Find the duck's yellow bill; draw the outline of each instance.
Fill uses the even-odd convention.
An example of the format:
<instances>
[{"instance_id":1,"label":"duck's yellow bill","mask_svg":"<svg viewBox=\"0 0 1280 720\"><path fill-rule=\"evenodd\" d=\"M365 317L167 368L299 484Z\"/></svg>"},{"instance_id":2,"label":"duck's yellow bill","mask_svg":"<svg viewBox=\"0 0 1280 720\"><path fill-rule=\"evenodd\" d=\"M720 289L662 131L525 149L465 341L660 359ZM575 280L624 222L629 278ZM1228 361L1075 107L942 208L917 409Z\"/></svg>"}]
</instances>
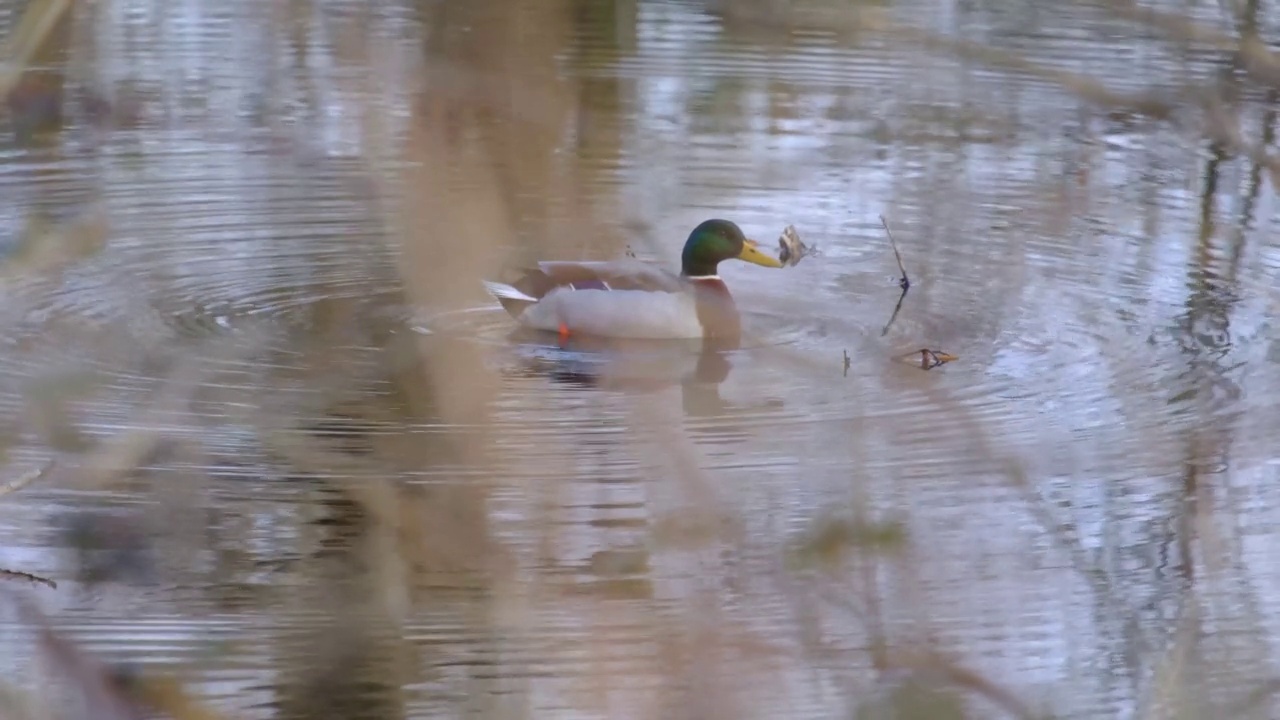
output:
<instances>
[{"instance_id":1,"label":"duck's yellow bill","mask_svg":"<svg viewBox=\"0 0 1280 720\"><path fill-rule=\"evenodd\" d=\"M766 267L777 268L781 268L785 265L778 259L760 250L757 243L754 241L748 240L744 242L742 252L737 256L739 260Z\"/></svg>"}]
</instances>

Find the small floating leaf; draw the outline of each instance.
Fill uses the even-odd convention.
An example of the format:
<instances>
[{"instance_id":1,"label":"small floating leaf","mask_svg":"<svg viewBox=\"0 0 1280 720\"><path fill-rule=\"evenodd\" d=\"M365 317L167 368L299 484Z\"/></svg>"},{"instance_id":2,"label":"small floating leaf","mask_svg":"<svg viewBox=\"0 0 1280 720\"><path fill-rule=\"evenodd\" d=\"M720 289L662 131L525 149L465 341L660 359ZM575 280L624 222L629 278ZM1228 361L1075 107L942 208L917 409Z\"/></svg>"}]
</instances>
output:
<instances>
[{"instance_id":1,"label":"small floating leaf","mask_svg":"<svg viewBox=\"0 0 1280 720\"><path fill-rule=\"evenodd\" d=\"M793 266L799 263L803 257L817 254L817 246L808 246L800 238L794 226L788 225L783 231L779 239L779 260L785 265Z\"/></svg>"},{"instance_id":2,"label":"small floating leaf","mask_svg":"<svg viewBox=\"0 0 1280 720\"><path fill-rule=\"evenodd\" d=\"M957 361L959 357L940 350L923 348L898 356L894 359L918 367L923 370L930 370L950 362Z\"/></svg>"}]
</instances>

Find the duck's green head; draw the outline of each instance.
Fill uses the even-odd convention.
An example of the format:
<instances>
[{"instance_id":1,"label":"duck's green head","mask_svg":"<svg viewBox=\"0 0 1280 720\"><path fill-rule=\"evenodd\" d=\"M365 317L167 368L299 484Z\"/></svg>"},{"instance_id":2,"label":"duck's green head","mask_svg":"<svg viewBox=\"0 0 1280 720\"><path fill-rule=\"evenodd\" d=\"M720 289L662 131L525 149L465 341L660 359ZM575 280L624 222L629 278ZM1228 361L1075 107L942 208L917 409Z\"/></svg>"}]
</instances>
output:
<instances>
[{"instance_id":1,"label":"duck's green head","mask_svg":"<svg viewBox=\"0 0 1280 720\"><path fill-rule=\"evenodd\" d=\"M716 275L718 263L724 260L737 259L766 267L781 268L783 263L759 249L757 243L746 238L737 224L727 220L711 219L701 223L689 235L682 254L682 275L692 277Z\"/></svg>"}]
</instances>

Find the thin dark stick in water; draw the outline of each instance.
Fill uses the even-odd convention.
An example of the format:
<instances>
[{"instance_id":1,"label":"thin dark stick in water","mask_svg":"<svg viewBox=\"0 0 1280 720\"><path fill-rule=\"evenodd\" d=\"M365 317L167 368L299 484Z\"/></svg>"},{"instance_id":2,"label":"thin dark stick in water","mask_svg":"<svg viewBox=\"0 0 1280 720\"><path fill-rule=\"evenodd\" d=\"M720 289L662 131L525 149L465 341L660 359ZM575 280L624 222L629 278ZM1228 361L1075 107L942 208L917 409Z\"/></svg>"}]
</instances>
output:
<instances>
[{"instance_id":1,"label":"thin dark stick in water","mask_svg":"<svg viewBox=\"0 0 1280 720\"><path fill-rule=\"evenodd\" d=\"M879 215L882 224L890 241L901 275L899 281L899 285L905 293L910 288L910 281L895 240L887 223L883 215Z\"/></svg>"},{"instance_id":2,"label":"thin dark stick in water","mask_svg":"<svg viewBox=\"0 0 1280 720\"><path fill-rule=\"evenodd\" d=\"M890 327L898 315L907 294L909 288L909 284L903 284L901 293L889 320L882 329L881 337L886 335Z\"/></svg>"},{"instance_id":3,"label":"thin dark stick in water","mask_svg":"<svg viewBox=\"0 0 1280 720\"><path fill-rule=\"evenodd\" d=\"M895 240L884 216L880 215L880 219L888 237L901 273L898 284L902 292L888 321L882 330L881 337L885 336L899 313L910 287L910 281Z\"/></svg>"},{"instance_id":4,"label":"thin dark stick in water","mask_svg":"<svg viewBox=\"0 0 1280 720\"><path fill-rule=\"evenodd\" d=\"M29 573L0 568L0 579L25 581L35 583L43 584L51 588L56 589L58 584L53 580Z\"/></svg>"}]
</instances>

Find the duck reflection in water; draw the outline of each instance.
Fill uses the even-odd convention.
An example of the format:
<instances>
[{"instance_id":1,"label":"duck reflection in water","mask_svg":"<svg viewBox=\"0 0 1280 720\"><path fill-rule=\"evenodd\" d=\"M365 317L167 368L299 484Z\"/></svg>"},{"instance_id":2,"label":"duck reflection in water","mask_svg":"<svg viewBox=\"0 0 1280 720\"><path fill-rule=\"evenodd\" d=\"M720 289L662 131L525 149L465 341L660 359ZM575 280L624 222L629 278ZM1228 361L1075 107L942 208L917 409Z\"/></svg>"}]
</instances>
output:
<instances>
[{"instance_id":1,"label":"duck reflection in water","mask_svg":"<svg viewBox=\"0 0 1280 720\"><path fill-rule=\"evenodd\" d=\"M526 360L523 367L531 373L543 376L558 384L593 390L638 393L652 393L678 386L681 390L683 412L690 417L719 417L745 413L764 407L777 407L781 400L766 400L759 403L740 405L724 399L719 391L733 370L732 355L738 348L736 342L627 340L582 336L560 337L555 334L519 329L512 338L521 344Z\"/></svg>"}]
</instances>

